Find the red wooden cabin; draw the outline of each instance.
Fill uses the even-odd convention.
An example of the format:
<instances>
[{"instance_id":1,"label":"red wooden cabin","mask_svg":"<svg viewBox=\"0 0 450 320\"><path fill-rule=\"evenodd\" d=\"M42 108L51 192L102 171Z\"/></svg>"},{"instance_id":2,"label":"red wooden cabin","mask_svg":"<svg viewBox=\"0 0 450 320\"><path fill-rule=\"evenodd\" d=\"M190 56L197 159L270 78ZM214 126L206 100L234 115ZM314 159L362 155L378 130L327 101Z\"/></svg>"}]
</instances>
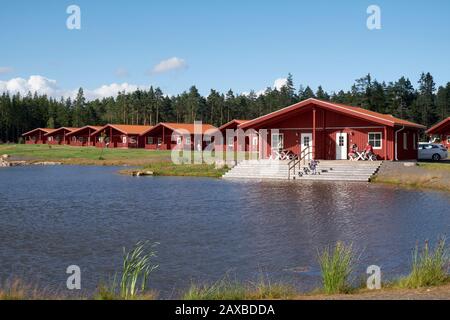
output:
<instances>
[{"instance_id":1,"label":"red wooden cabin","mask_svg":"<svg viewBox=\"0 0 450 320\"><path fill-rule=\"evenodd\" d=\"M69 144L68 137L67 139L67 134L79 129L80 128L66 127L61 127L59 128L54 130L46 134L45 136L47 139L47 144L54 145L62 145Z\"/></svg>"},{"instance_id":2,"label":"red wooden cabin","mask_svg":"<svg viewBox=\"0 0 450 320\"><path fill-rule=\"evenodd\" d=\"M356 144L361 151L369 143L373 146L374 152L380 160L400 160L417 159L417 151L419 131L426 128L420 125L388 115L367 110L362 108L327 102L315 99L309 99L255 119L238 126L243 130L253 129L259 132L259 139L262 139L265 151L261 158L268 158L274 150L279 149L287 150L301 156L316 159L347 159L350 145ZM267 136L263 135L266 130Z\"/></svg>"},{"instance_id":3,"label":"red wooden cabin","mask_svg":"<svg viewBox=\"0 0 450 320\"><path fill-rule=\"evenodd\" d=\"M23 134L22 133L22 137L24 137L26 145L27 144L45 144L47 140L46 134L50 133L56 129L46 128L37 128L35 129L30 131Z\"/></svg>"},{"instance_id":4,"label":"red wooden cabin","mask_svg":"<svg viewBox=\"0 0 450 320\"><path fill-rule=\"evenodd\" d=\"M68 143L72 146L94 146L94 142L91 138L92 133L93 133L101 128L100 126L89 126L89 125L78 129L71 132L66 135Z\"/></svg>"},{"instance_id":5,"label":"red wooden cabin","mask_svg":"<svg viewBox=\"0 0 450 320\"><path fill-rule=\"evenodd\" d=\"M96 131L92 133L91 138L94 142L96 147L121 148L143 148L144 145L143 140L140 135L144 132L152 128L152 126L136 125L107 124Z\"/></svg>"},{"instance_id":6,"label":"red wooden cabin","mask_svg":"<svg viewBox=\"0 0 450 320\"><path fill-rule=\"evenodd\" d=\"M239 150L239 145L237 137L237 130L239 126L249 121L250 120L242 120L234 119L218 128L221 133L223 138L223 151L235 151ZM257 141L257 135L244 137L245 143L245 148L244 146L240 148L241 151L249 151L254 145L257 149L258 144ZM220 149L220 145L216 141L216 148Z\"/></svg>"},{"instance_id":7,"label":"red wooden cabin","mask_svg":"<svg viewBox=\"0 0 450 320\"><path fill-rule=\"evenodd\" d=\"M206 124L198 125L200 129L199 132L195 132L194 124L178 123L160 123L140 135L143 137L146 149L155 150L171 150L177 146L183 149L186 145L193 150L198 148L194 145L194 134L199 134L203 135L207 130L209 134L218 129L212 125ZM202 151L206 145L206 142L202 142Z\"/></svg>"},{"instance_id":8,"label":"red wooden cabin","mask_svg":"<svg viewBox=\"0 0 450 320\"><path fill-rule=\"evenodd\" d=\"M450 117L449 117L435 125L428 130L427 133L431 138L436 137L448 148L450 147Z\"/></svg>"}]
</instances>

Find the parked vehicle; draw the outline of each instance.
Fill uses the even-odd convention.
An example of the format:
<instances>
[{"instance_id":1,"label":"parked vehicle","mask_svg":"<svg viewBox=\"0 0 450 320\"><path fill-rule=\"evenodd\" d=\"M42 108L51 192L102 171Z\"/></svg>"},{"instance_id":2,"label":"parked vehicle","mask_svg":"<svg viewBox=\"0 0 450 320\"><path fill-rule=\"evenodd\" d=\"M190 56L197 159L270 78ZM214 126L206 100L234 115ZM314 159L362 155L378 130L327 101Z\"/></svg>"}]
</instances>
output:
<instances>
[{"instance_id":1,"label":"parked vehicle","mask_svg":"<svg viewBox=\"0 0 450 320\"><path fill-rule=\"evenodd\" d=\"M421 143L420 145L419 143L418 154L418 159L421 160L430 160L437 161L448 158L448 152L447 148L443 145L441 144L425 143Z\"/></svg>"}]
</instances>

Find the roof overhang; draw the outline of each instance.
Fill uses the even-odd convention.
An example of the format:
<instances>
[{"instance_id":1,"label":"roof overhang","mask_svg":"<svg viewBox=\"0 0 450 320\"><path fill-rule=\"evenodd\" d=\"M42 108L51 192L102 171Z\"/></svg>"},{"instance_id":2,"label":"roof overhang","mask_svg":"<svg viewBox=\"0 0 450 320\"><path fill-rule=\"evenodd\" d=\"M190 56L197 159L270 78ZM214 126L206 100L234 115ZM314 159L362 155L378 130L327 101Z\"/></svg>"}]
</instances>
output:
<instances>
[{"instance_id":1,"label":"roof overhang","mask_svg":"<svg viewBox=\"0 0 450 320\"><path fill-rule=\"evenodd\" d=\"M376 113L363 110L355 110L354 107L341 105L311 98L295 104L281 109L242 124L238 127L244 129L256 126L261 126L264 122L273 120L279 117L287 116L289 113L299 111L314 105L328 110L346 115L363 120L391 127L393 127L397 125L425 129L425 127L421 125L405 121L402 123L396 123L396 118L388 119L385 118L386 115Z\"/></svg>"},{"instance_id":2,"label":"roof overhang","mask_svg":"<svg viewBox=\"0 0 450 320\"><path fill-rule=\"evenodd\" d=\"M447 126L449 126L449 131L450 129L450 117L447 118L436 124L426 131L427 134L435 134L442 130Z\"/></svg>"}]
</instances>

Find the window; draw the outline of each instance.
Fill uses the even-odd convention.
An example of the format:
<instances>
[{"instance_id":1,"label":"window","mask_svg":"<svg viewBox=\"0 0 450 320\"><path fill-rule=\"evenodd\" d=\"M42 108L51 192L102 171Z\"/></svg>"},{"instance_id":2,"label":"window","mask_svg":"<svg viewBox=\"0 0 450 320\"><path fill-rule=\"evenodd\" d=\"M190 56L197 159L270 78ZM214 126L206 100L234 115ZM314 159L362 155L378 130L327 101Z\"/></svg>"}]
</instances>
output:
<instances>
[{"instance_id":1,"label":"window","mask_svg":"<svg viewBox=\"0 0 450 320\"><path fill-rule=\"evenodd\" d=\"M278 150L282 150L284 147L283 134L281 133L273 133L271 137L272 139L272 144L271 142L272 149Z\"/></svg>"},{"instance_id":2,"label":"window","mask_svg":"<svg viewBox=\"0 0 450 320\"><path fill-rule=\"evenodd\" d=\"M151 145L154 144L154 137L147 137L147 144Z\"/></svg>"},{"instance_id":3,"label":"window","mask_svg":"<svg viewBox=\"0 0 450 320\"><path fill-rule=\"evenodd\" d=\"M407 133L403 133L403 149L406 150L408 149L408 140L407 142L408 135Z\"/></svg>"},{"instance_id":4,"label":"window","mask_svg":"<svg viewBox=\"0 0 450 320\"><path fill-rule=\"evenodd\" d=\"M176 142L177 140L177 145L181 145L182 144L182 140L181 136L177 136Z\"/></svg>"},{"instance_id":5,"label":"window","mask_svg":"<svg viewBox=\"0 0 450 320\"><path fill-rule=\"evenodd\" d=\"M368 134L368 143L371 144L374 149L381 149L382 147L382 133L378 132L372 132Z\"/></svg>"},{"instance_id":6,"label":"window","mask_svg":"<svg viewBox=\"0 0 450 320\"><path fill-rule=\"evenodd\" d=\"M157 142L158 146L162 145L162 138L158 137Z\"/></svg>"},{"instance_id":7,"label":"window","mask_svg":"<svg viewBox=\"0 0 450 320\"><path fill-rule=\"evenodd\" d=\"M447 144L450 144L450 135L448 135L447 138Z\"/></svg>"},{"instance_id":8,"label":"window","mask_svg":"<svg viewBox=\"0 0 450 320\"><path fill-rule=\"evenodd\" d=\"M416 135L414 132L413 137L413 149L416 150L417 148L416 139Z\"/></svg>"},{"instance_id":9,"label":"window","mask_svg":"<svg viewBox=\"0 0 450 320\"><path fill-rule=\"evenodd\" d=\"M186 144L190 145L191 143L191 138L192 137L188 136L186 138Z\"/></svg>"},{"instance_id":10,"label":"window","mask_svg":"<svg viewBox=\"0 0 450 320\"><path fill-rule=\"evenodd\" d=\"M252 145L254 146L258 146L258 137L256 136L255 135L252 139ZM449 138L450 140L450 135Z\"/></svg>"},{"instance_id":11,"label":"window","mask_svg":"<svg viewBox=\"0 0 450 320\"><path fill-rule=\"evenodd\" d=\"M339 136L339 141L338 142L340 147L343 147L344 145L344 140L345 140L344 136L340 135L342 136Z\"/></svg>"}]
</instances>

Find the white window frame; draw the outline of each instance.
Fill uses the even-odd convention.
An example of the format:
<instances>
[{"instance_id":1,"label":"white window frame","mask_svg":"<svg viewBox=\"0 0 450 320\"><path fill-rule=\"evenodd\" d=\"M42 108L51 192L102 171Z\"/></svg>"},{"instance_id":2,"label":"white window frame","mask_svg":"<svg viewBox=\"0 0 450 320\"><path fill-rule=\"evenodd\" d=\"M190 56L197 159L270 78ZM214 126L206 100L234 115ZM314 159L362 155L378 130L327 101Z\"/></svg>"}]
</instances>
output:
<instances>
[{"instance_id":1,"label":"white window frame","mask_svg":"<svg viewBox=\"0 0 450 320\"><path fill-rule=\"evenodd\" d=\"M181 136L177 136L177 137L176 141L177 145L181 145L182 143L182 137Z\"/></svg>"},{"instance_id":2,"label":"white window frame","mask_svg":"<svg viewBox=\"0 0 450 320\"><path fill-rule=\"evenodd\" d=\"M154 137L150 136L148 136L147 139L147 144L149 145L153 145L154 143Z\"/></svg>"},{"instance_id":3,"label":"white window frame","mask_svg":"<svg viewBox=\"0 0 450 320\"><path fill-rule=\"evenodd\" d=\"M279 149L283 150L284 148L284 133L271 133L271 146L272 150L279 150ZM273 138L275 135L280 137L281 135L282 139L281 137L282 144L281 148L275 148L275 146L273 144L274 139Z\"/></svg>"},{"instance_id":4,"label":"white window frame","mask_svg":"<svg viewBox=\"0 0 450 320\"><path fill-rule=\"evenodd\" d=\"M380 137L380 145L381 146L377 147L372 144L373 149L379 150L383 148L383 133L381 132L368 132L368 143L370 143L370 137L371 133L373 135L379 135ZM373 141L376 141L376 139L373 139Z\"/></svg>"},{"instance_id":5,"label":"white window frame","mask_svg":"<svg viewBox=\"0 0 450 320\"><path fill-rule=\"evenodd\" d=\"M252 146L256 146L254 147L258 146L258 136L253 136L252 139Z\"/></svg>"},{"instance_id":6,"label":"white window frame","mask_svg":"<svg viewBox=\"0 0 450 320\"><path fill-rule=\"evenodd\" d=\"M233 136L231 137L227 137L227 145L229 148L233 148L234 146L235 137Z\"/></svg>"},{"instance_id":7,"label":"white window frame","mask_svg":"<svg viewBox=\"0 0 450 320\"><path fill-rule=\"evenodd\" d=\"M450 144L450 135L447 135L447 144Z\"/></svg>"},{"instance_id":8,"label":"white window frame","mask_svg":"<svg viewBox=\"0 0 450 320\"><path fill-rule=\"evenodd\" d=\"M408 150L408 134L409 133L405 132L403 134L403 150Z\"/></svg>"},{"instance_id":9,"label":"white window frame","mask_svg":"<svg viewBox=\"0 0 450 320\"><path fill-rule=\"evenodd\" d=\"M191 137L190 136L186 136L186 137L185 141L186 139L185 144L190 145L191 143Z\"/></svg>"}]
</instances>

